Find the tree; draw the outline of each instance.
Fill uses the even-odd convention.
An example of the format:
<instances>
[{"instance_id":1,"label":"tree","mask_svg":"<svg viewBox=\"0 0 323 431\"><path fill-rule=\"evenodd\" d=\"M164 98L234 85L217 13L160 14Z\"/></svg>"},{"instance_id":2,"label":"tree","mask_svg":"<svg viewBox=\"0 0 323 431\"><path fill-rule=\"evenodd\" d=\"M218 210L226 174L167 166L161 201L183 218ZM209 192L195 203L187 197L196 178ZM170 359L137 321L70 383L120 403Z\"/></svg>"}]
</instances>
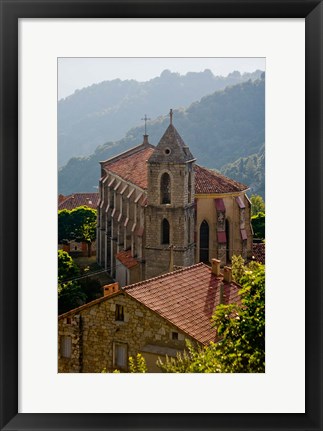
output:
<instances>
[{"instance_id":1,"label":"tree","mask_svg":"<svg viewBox=\"0 0 323 431\"><path fill-rule=\"evenodd\" d=\"M254 234L254 238L263 240L264 238L265 240L265 214L261 212L256 215L251 217L251 222Z\"/></svg>"},{"instance_id":2,"label":"tree","mask_svg":"<svg viewBox=\"0 0 323 431\"><path fill-rule=\"evenodd\" d=\"M73 278L78 275L79 275L79 269L78 267L74 262L72 258L67 252L62 250L58 250L58 279L59 283L67 281L72 278Z\"/></svg>"},{"instance_id":3,"label":"tree","mask_svg":"<svg viewBox=\"0 0 323 431\"><path fill-rule=\"evenodd\" d=\"M86 206L81 206L71 210L62 210L58 212L58 239L59 243L74 240L78 242L86 242L88 246L88 256L91 256L91 244L96 238L96 233L97 211Z\"/></svg>"},{"instance_id":4,"label":"tree","mask_svg":"<svg viewBox=\"0 0 323 431\"><path fill-rule=\"evenodd\" d=\"M61 314L79 306L86 302L86 296L78 282L72 279L79 275L79 269L69 254L63 250L59 250L58 253L58 313Z\"/></svg>"},{"instance_id":5,"label":"tree","mask_svg":"<svg viewBox=\"0 0 323 431\"><path fill-rule=\"evenodd\" d=\"M58 210L58 242L59 244L66 243L70 240L71 236L72 226L71 222L70 211L66 209L62 210Z\"/></svg>"},{"instance_id":6,"label":"tree","mask_svg":"<svg viewBox=\"0 0 323 431\"><path fill-rule=\"evenodd\" d=\"M216 310L212 320L220 339L219 343L211 343L207 346L195 348L188 343L187 350L184 354L178 354L176 359L168 357L164 363L159 358L158 365L164 372L193 372L258 373L265 371L265 267L261 264L253 262L244 268L244 272L239 274L240 281L242 288L240 292L241 298L241 304L219 305Z\"/></svg>"},{"instance_id":7,"label":"tree","mask_svg":"<svg viewBox=\"0 0 323 431\"><path fill-rule=\"evenodd\" d=\"M265 213L265 204L262 197L259 195L251 195L250 200L252 205L251 208L251 215L254 216L261 212L261 213Z\"/></svg>"}]
</instances>

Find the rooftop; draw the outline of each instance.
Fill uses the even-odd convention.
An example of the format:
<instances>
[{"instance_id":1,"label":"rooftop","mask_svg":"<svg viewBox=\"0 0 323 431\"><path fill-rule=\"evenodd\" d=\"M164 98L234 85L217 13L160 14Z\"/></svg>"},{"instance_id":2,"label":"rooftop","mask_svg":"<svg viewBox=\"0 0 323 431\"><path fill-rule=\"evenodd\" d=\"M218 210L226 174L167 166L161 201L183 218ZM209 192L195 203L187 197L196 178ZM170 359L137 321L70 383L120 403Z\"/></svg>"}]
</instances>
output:
<instances>
[{"instance_id":1,"label":"rooftop","mask_svg":"<svg viewBox=\"0 0 323 431\"><path fill-rule=\"evenodd\" d=\"M220 303L220 286L223 284L223 303L225 304L238 302L240 286L233 282L224 284L222 276L217 277L212 273L211 268L202 263L194 265L126 287L124 290L127 294L158 314L187 334L203 344L207 344L211 341L216 341L216 333L215 329L211 327L211 318L215 309Z\"/></svg>"},{"instance_id":2,"label":"rooftop","mask_svg":"<svg viewBox=\"0 0 323 431\"><path fill-rule=\"evenodd\" d=\"M99 198L99 193L75 193L67 196L59 195L58 202L58 210L62 210L64 209L71 210L80 206L86 206L91 208L96 209L98 204Z\"/></svg>"},{"instance_id":3,"label":"rooftop","mask_svg":"<svg viewBox=\"0 0 323 431\"><path fill-rule=\"evenodd\" d=\"M130 269L135 266L138 265L138 261L133 257L131 255L131 250L126 250L128 251L122 251L117 254L116 255L116 259L117 259L125 266L129 269Z\"/></svg>"},{"instance_id":4,"label":"rooftop","mask_svg":"<svg viewBox=\"0 0 323 431\"><path fill-rule=\"evenodd\" d=\"M211 327L211 318L216 308L220 303L220 289L223 284L223 304L236 303L240 302L239 290L242 288L234 282L224 284L222 276L217 277L212 273L211 268L202 263L194 265L128 286L111 296L102 297L59 316L59 320L70 315L78 313L85 309L87 309L120 294L125 294L131 297L151 310L161 316L189 336L204 344L217 340L215 329Z\"/></svg>"},{"instance_id":5,"label":"rooftop","mask_svg":"<svg viewBox=\"0 0 323 431\"><path fill-rule=\"evenodd\" d=\"M103 165L107 170L117 175L127 181L145 190L148 188L148 182L147 163L148 159L153 160L152 157L157 148L149 144L143 144L133 148L118 156L104 162ZM195 194L208 194L231 193L239 192L247 190L248 186L233 180L212 170L200 166L196 164L194 165L195 177Z\"/></svg>"}]
</instances>

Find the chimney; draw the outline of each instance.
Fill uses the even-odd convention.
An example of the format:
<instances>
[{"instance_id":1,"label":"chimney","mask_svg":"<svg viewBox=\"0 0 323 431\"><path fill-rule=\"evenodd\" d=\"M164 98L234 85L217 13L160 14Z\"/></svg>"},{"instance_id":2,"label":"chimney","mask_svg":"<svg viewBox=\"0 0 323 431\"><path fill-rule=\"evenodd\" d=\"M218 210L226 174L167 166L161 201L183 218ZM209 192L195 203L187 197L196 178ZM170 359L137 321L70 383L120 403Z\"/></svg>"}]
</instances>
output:
<instances>
[{"instance_id":1,"label":"chimney","mask_svg":"<svg viewBox=\"0 0 323 431\"><path fill-rule=\"evenodd\" d=\"M220 260L213 258L212 259L212 273L216 276L220 276Z\"/></svg>"},{"instance_id":2,"label":"chimney","mask_svg":"<svg viewBox=\"0 0 323 431\"><path fill-rule=\"evenodd\" d=\"M231 267L226 266L224 267L223 276L223 281L226 283L231 283L232 279L232 272Z\"/></svg>"},{"instance_id":3,"label":"chimney","mask_svg":"<svg viewBox=\"0 0 323 431\"><path fill-rule=\"evenodd\" d=\"M121 289L119 289L119 284L118 282L103 286L103 296L105 297L117 292Z\"/></svg>"}]
</instances>

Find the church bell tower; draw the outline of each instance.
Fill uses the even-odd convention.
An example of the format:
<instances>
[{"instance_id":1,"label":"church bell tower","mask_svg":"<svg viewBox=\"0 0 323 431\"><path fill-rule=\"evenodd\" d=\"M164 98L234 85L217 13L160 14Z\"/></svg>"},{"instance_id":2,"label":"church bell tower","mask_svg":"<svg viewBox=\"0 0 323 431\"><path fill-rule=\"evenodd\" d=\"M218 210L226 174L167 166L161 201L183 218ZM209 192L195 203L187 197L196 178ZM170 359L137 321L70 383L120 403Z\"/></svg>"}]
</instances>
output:
<instances>
[{"instance_id":1,"label":"church bell tower","mask_svg":"<svg viewBox=\"0 0 323 431\"><path fill-rule=\"evenodd\" d=\"M146 268L145 279L169 272L175 267L189 266L194 264L194 227L195 223L194 202L194 165L195 159L179 134L173 124L173 113L170 109L170 123L168 127L147 163L148 175L147 205L145 213L146 239L146 248L145 252Z\"/></svg>"}]
</instances>

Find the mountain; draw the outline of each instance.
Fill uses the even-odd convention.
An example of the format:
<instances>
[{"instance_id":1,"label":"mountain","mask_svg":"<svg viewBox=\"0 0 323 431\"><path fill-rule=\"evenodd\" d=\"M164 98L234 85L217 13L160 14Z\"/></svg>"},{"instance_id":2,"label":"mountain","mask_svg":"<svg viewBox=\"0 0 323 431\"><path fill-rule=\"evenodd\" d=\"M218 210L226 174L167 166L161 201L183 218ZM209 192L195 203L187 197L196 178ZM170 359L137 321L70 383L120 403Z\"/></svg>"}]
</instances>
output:
<instances>
[{"instance_id":1,"label":"mountain","mask_svg":"<svg viewBox=\"0 0 323 431\"><path fill-rule=\"evenodd\" d=\"M198 163L207 167L220 170L223 166L236 161L240 158L251 156L259 152L265 140L265 80L263 75L262 79L251 81L225 88L224 90L215 92L211 95L203 97L199 102L195 102L187 108L174 109L174 125L196 158ZM59 193L66 194L77 192L90 192L97 187L100 174L99 169L99 162L106 159L142 142L143 127L131 128L123 139L115 142L110 142L98 147L91 156L80 158L73 158L58 172ZM160 116L153 121L149 122L148 129L150 143L157 145L169 123L169 116Z\"/></svg>"},{"instance_id":2,"label":"mountain","mask_svg":"<svg viewBox=\"0 0 323 431\"><path fill-rule=\"evenodd\" d=\"M265 200L265 145L263 144L260 149L258 153L245 157L240 158L234 162L227 164L221 168L221 173L233 179L248 185L250 186L250 194L256 194L261 195Z\"/></svg>"},{"instance_id":3,"label":"mountain","mask_svg":"<svg viewBox=\"0 0 323 431\"><path fill-rule=\"evenodd\" d=\"M102 82L77 91L72 95L58 101L58 165L63 166L72 157L91 155L96 147L108 141L113 141L122 139L129 129L142 124L141 119L146 112L151 119L168 112L171 107L187 106L204 96L223 89L227 86L244 82L250 79L254 80L259 78L262 72L258 70L252 73L233 72L226 77L214 76L210 70L195 73L191 72L183 75L165 70L161 75L146 82L140 82L133 80L115 80Z\"/></svg>"}]
</instances>

